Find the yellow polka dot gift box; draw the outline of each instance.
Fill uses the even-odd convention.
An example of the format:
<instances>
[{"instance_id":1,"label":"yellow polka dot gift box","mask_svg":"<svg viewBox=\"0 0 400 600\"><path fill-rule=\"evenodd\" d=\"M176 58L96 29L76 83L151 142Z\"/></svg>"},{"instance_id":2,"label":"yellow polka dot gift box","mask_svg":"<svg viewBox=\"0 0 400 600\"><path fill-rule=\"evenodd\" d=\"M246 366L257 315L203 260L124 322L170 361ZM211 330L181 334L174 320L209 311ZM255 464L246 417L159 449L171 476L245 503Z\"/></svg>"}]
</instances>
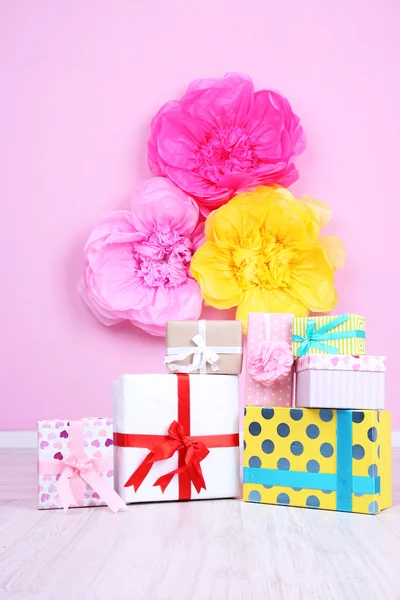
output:
<instances>
[{"instance_id":1,"label":"yellow polka dot gift box","mask_svg":"<svg viewBox=\"0 0 400 600\"><path fill-rule=\"evenodd\" d=\"M354 314L344 314L337 316L301 317L293 318L292 329L292 351L294 356L301 357L310 354L328 354L351 355L362 356L366 354L365 343L365 318Z\"/></svg>"},{"instance_id":2,"label":"yellow polka dot gift box","mask_svg":"<svg viewBox=\"0 0 400 600\"><path fill-rule=\"evenodd\" d=\"M365 410L322 409L246 406L244 421L243 497L245 501L373 514L391 506L392 499L391 454L391 413L387 411Z\"/></svg>"}]
</instances>

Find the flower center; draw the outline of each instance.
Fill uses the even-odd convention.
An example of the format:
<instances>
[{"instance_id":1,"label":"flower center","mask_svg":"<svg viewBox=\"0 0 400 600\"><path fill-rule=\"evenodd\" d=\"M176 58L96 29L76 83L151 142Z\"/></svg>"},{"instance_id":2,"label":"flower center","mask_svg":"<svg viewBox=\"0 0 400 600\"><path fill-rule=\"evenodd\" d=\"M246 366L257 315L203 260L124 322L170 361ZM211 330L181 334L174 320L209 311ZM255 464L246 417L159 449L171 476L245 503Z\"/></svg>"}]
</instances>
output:
<instances>
[{"instance_id":1,"label":"flower center","mask_svg":"<svg viewBox=\"0 0 400 600\"><path fill-rule=\"evenodd\" d=\"M248 238L245 243L245 247L241 247L233 251L232 256L233 261L237 270L237 279L240 286L245 290L260 286L267 289L274 289L288 286L291 270L291 261L294 255L292 250L283 246L283 245L270 235L267 239L263 239L257 234L253 239Z\"/></svg>"},{"instance_id":2,"label":"flower center","mask_svg":"<svg viewBox=\"0 0 400 600\"><path fill-rule=\"evenodd\" d=\"M144 242L133 243L133 254L135 265L136 276L141 279L148 287L157 287L161 286L170 287L176 287L184 283L190 275L189 270L191 260L193 252L193 247L192 242L167 226L156 227L151 235Z\"/></svg>"},{"instance_id":3,"label":"flower center","mask_svg":"<svg viewBox=\"0 0 400 600\"><path fill-rule=\"evenodd\" d=\"M238 172L246 172L253 169L257 166L258 160L252 147L251 139L247 132L238 126L230 127L221 127L206 137L205 142L199 146L196 159L196 169L200 175L214 183L218 182L219 178L227 173Z\"/></svg>"}]
</instances>

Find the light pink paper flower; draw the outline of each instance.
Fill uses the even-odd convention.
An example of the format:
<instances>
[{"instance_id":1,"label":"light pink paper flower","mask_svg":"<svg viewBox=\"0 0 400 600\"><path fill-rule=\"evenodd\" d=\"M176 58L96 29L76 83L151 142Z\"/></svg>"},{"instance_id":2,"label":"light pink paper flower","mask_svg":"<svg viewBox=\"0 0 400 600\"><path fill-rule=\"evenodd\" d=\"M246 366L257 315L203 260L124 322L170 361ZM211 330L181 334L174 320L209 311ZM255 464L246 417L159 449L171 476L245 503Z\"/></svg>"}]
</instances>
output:
<instances>
[{"instance_id":1,"label":"light pink paper flower","mask_svg":"<svg viewBox=\"0 0 400 600\"><path fill-rule=\"evenodd\" d=\"M154 174L166 176L178 186L197 200L204 215L225 203L237 193L254 189L261 185L279 184L286 187L298 179L298 173L292 162L293 157L300 154L305 149L305 140L299 119L293 112L288 101L276 92L268 90L254 91L253 81L248 77L232 72L221 79L206 79L192 82L181 100L166 103L152 121L148 150L149 167Z\"/></svg>"},{"instance_id":2,"label":"light pink paper flower","mask_svg":"<svg viewBox=\"0 0 400 600\"><path fill-rule=\"evenodd\" d=\"M199 210L195 202L165 178L154 178L143 183L136 193L130 211L118 211L104 217L93 231L85 247L83 273L79 288L81 296L102 323L110 325L126 320L154 335L164 335L166 320L194 320L199 317L202 306L202 296L198 285L189 272L192 255L203 238L204 224L198 225Z\"/></svg>"},{"instance_id":3,"label":"light pink paper flower","mask_svg":"<svg viewBox=\"0 0 400 600\"><path fill-rule=\"evenodd\" d=\"M274 341L268 342L264 341L260 345L257 350L250 355L248 362L248 370L252 377L258 382L265 386L271 386L276 382L280 381L289 375L293 362L293 357L291 348L287 342L279 341Z\"/></svg>"}]
</instances>

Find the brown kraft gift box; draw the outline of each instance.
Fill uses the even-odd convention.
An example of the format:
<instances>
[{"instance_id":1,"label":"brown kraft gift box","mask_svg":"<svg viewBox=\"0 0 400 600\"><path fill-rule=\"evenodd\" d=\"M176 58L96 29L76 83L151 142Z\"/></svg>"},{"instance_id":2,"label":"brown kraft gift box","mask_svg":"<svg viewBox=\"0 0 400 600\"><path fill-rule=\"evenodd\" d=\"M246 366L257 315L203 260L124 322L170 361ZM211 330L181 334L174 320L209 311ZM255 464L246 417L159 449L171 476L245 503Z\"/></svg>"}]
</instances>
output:
<instances>
[{"instance_id":1,"label":"brown kraft gift box","mask_svg":"<svg viewBox=\"0 0 400 600\"><path fill-rule=\"evenodd\" d=\"M198 321L168 321L166 328L166 356L167 370L170 374L180 372L235 375L241 373L243 352L242 331L242 325L240 321L214 320L202 320Z\"/></svg>"}]
</instances>

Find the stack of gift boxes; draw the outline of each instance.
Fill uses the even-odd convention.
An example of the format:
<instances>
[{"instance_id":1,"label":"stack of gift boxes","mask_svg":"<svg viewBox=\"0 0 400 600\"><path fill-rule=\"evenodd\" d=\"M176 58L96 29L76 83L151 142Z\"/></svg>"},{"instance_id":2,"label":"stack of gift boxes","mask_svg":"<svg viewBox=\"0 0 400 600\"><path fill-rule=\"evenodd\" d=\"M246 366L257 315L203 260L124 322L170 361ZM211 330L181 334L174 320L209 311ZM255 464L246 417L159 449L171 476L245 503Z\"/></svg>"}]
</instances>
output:
<instances>
[{"instance_id":1,"label":"stack of gift boxes","mask_svg":"<svg viewBox=\"0 0 400 600\"><path fill-rule=\"evenodd\" d=\"M374 514L391 505L391 432L390 413L384 410L384 357L365 357L365 334L364 319L355 315L335 317L296 318L286 314L253 313L249 315L247 359L245 378L245 403L243 458L243 497L245 501L368 513ZM113 385L113 418L91 418L72 421L57 419L39 422L38 435L39 508L107 505L115 512L131 503L158 501L238 497L240 492L239 385L243 354L241 322L235 321L201 321L167 322L165 359L167 374L151 375L123 375Z\"/></svg>"},{"instance_id":2,"label":"stack of gift boxes","mask_svg":"<svg viewBox=\"0 0 400 600\"><path fill-rule=\"evenodd\" d=\"M240 493L239 382L243 359L242 326L239 321L201 321L168 322L167 327L164 374L129 374L121 376L113 385L113 419L51 420L39 422L39 508L63 508L67 510L69 506L91 506L108 504L115 512L127 503L159 501L238 497ZM107 484L110 498L103 492Z\"/></svg>"},{"instance_id":3,"label":"stack of gift boxes","mask_svg":"<svg viewBox=\"0 0 400 600\"><path fill-rule=\"evenodd\" d=\"M168 374L150 375L124 375L115 383L113 409L114 427L116 490L127 503L150 501L227 498L239 496L239 375L242 367L242 327L239 321L201 321L168 322L166 334L166 362Z\"/></svg>"},{"instance_id":4,"label":"stack of gift boxes","mask_svg":"<svg viewBox=\"0 0 400 600\"><path fill-rule=\"evenodd\" d=\"M246 389L244 431L244 500L256 502L374 514L391 505L391 413L383 410L385 391L385 357L365 355L365 319L356 315L350 315L296 318L281 314L262 315L254 314L249 316L248 345L249 359L263 341L291 343L294 359L293 371L267 388L256 382L248 370L246 377Z\"/></svg>"}]
</instances>

